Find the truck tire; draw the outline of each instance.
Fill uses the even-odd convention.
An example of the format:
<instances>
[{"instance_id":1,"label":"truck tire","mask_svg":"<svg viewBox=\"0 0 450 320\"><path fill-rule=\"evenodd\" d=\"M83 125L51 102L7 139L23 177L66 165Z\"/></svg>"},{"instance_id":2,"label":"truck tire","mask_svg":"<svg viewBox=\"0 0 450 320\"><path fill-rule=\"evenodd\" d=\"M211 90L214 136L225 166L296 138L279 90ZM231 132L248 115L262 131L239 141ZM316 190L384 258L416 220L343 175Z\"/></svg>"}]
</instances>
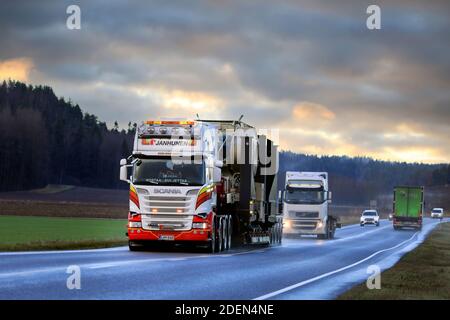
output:
<instances>
[{"instance_id":1,"label":"truck tire","mask_svg":"<svg viewBox=\"0 0 450 320\"><path fill-rule=\"evenodd\" d=\"M226 216L223 216L222 219L222 251L226 251L227 249L227 236L228 220Z\"/></svg>"},{"instance_id":2,"label":"truck tire","mask_svg":"<svg viewBox=\"0 0 450 320\"><path fill-rule=\"evenodd\" d=\"M277 244L279 244L279 246L282 242L282 233L283 235L282 224L280 223L278 223L277 232Z\"/></svg>"},{"instance_id":3,"label":"truck tire","mask_svg":"<svg viewBox=\"0 0 450 320\"><path fill-rule=\"evenodd\" d=\"M279 238L278 231L278 226L279 225L275 224L271 227L270 232L270 244L274 245L278 243L278 236Z\"/></svg>"},{"instance_id":4,"label":"truck tire","mask_svg":"<svg viewBox=\"0 0 450 320\"><path fill-rule=\"evenodd\" d=\"M216 231L215 227L216 225L215 220L212 229L211 239L207 247L207 252L213 254L216 252Z\"/></svg>"},{"instance_id":5,"label":"truck tire","mask_svg":"<svg viewBox=\"0 0 450 320\"><path fill-rule=\"evenodd\" d=\"M226 250L227 250L231 249L232 235L233 224L232 223L232 216L230 215L228 216L227 217L227 245Z\"/></svg>"},{"instance_id":6,"label":"truck tire","mask_svg":"<svg viewBox=\"0 0 450 320\"><path fill-rule=\"evenodd\" d=\"M335 229L334 224L331 224L329 232L328 239L334 239L335 231Z\"/></svg>"},{"instance_id":7,"label":"truck tire","mask_svg":"<svg viewBox=\"0 0 450 320\"><path fill-rule=\"evenodd\" d=\"M143 247L139 245L137 245L132 241L128 241L129 251L138 251L142 250Z\"/></svg>"},{"instance_id":8,"label":"truck tire","mask_svg":"<svg viewBox=\"0 0 450 320\"><path fill-rule=\"evenodd\" d=\"M222 234L223 236L222 218L218 216L217 216L216 233L216 252L221 252L222 250L223 239Z\"/></svg>"},{"instance_id":9,"label":"truck tire","mask_svg":"<svg viewBox=\"0 0 450 320\"><path fill-rule=\"evenodd\" d=\"M399 229L399 227L395 226L393 226L394 230L398 231Z\"/></svg>"}]
</instances>

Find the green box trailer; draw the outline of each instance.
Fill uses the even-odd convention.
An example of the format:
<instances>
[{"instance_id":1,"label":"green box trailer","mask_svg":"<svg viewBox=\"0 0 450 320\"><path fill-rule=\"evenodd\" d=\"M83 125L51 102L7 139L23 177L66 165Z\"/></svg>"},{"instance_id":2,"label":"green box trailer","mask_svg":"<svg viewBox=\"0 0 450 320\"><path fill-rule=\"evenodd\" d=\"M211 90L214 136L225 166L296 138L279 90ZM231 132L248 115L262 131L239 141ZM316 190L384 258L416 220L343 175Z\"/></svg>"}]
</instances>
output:
<instances>
[{"instance_id":1,"label":"green box trailer","mask_svg":"<svg viewBox=\"0 0 450 320\"><path fill-rule=\"evenodd\" d=\"M419 229L423 228L422 227L424 204L424 187L398 186L394 188L393 217L393 226L395 230L404 227L413 227Z\"/></svg>"}]
</instances>

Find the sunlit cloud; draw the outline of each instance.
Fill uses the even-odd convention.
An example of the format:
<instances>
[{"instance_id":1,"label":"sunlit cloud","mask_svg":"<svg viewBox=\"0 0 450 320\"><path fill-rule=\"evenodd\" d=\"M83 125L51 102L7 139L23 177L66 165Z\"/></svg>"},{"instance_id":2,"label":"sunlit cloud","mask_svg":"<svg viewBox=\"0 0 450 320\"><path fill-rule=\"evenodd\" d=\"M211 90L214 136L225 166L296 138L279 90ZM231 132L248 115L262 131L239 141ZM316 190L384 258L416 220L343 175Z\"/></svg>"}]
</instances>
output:
<instances>
[{"instance_id":1,"label":"sunlit cloud","mask_svg":"<svg viewBox=\"0 0 450 320\"><path fill-rule=\"evenodd\" d=\"M95 114L110 126L117 120L120 125L156 118L195 118L197 113L201 118L220 119L237 119L244 114L244 121L258 128L280 129L280 149L322 155L369 156L379 159L413 162L450 162L450 61L448 57L450 42L443 41L450 32L449 3L444 1L430 2L418 1L404 12L404 0L392 0L384 4L383 30L377 32L367 31L360 17L364 10L359 0L334 2L318 0L259 2L228 1L226 5L200 0L193 4L189 2L149 1L105 6L105 0L82 2L84 26L80 32L70 32L61 18L61 10L49 0L24 4L20 1L12 2L3 9L0 1L0 27L2 34L0 57L0 78L13 78L33 84L51 86L57 94L78 103L83 111ZM421 28L415 28L411 23L411 15L422 18Z\"/></svg>"},{"instance_id":2,"label":"sunlit cloud","mask_svg":"<svg viewBox=\"0 0 450 320\"><path fill-rule=\"evenodd\" d=\"M293 107L293 114L296 120L325 120L329 121L335 119L336 115L331 110L324 106L319 104L308 102L301 102Z\"/></svg>"},{"instance_id":3,"label":"sunlit cloud","mask_svg":"<svg viewBox=\"0 0 450 320\"><path fill-rule=\"evenodd\" d=\"M30 72L33 67L33 63L31 59L27 58L15 58L17 59L12 59L0 61L0 80L9 80L7 79L22 81L28 81Z\"/></svg>"}]
</instances>

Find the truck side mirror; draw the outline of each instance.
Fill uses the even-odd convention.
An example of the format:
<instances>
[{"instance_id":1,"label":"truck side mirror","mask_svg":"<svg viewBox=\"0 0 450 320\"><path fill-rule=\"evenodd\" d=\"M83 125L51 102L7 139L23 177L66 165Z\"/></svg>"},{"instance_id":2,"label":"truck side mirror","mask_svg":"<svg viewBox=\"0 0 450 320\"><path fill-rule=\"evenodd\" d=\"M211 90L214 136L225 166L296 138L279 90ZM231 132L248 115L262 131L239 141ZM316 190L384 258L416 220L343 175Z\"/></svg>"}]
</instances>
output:
<instances>
[{"instance_id":1,"label":"truck side mirror","mask_svg":"<svg viewBox=\"0 0 450 320\"><path fill-rule=\"evenodd\" d=\"M223 166L223 161L218 160L214 160L214 167L222 168Z\"/></svg>"},{"instance_id":2,"label":"truck side mirror","mask_svg":"<svg viewBox=\"0 0 450 320\"><path fill-rule=\"evenodd\" d=\"M128 171L127 160L125 159L121 159L120 162L120 180L122 181L129 182L128 177Z\"/></svg>"},{"instance_id":3,"label":"truck side mirror","mask_svg":"<svg viewBox=\"0 0 450 320\"><path fill-rule=\"evenodd\" d=\"M222 178L221 171L221 169L217 167L213 167L212 170L213 176L212 174L212 179L214 183L220 183Z\"/></svg>"}]
</instances>

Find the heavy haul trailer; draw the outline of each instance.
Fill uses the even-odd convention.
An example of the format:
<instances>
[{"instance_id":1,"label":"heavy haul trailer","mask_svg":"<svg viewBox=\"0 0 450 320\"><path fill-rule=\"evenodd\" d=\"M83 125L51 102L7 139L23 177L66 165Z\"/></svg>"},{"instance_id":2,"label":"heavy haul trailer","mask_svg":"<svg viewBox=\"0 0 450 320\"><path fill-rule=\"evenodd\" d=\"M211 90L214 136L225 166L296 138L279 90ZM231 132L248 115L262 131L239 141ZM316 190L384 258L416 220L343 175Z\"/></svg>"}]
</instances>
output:
<instances>
[{"instance_id":1,"label":"heavy haul trailer","mask_svg":"<svg viewBox=\"0 0 450 320\"><path fill-rule=\"evenodd\" d=\"M198 121L146 121L136 131L132 156L121 160L121 179L130 183L130 208L127 234L131 251L148 244L157 245L164 242L205 246L210 253L229 249L234 244L248 243L255 244L276 244L281 242L282 228L282 217L279 213L276 186L278 163L278 151L273 142L262 135L258 135L254 128L240 121L196 120Z\"/></svg>"},{"instance_id":2,"label":"heavy haul trailer","mask_svg":"<svg viewBox=\"0 0 450 320\"><path fill-rule=\"evenodd\" d=\"M418 229L422 229L424 202L424 187L419 187L399 186L394 188L393 217L393 226L395 230L404 227L413 227Z\"/></svg>"}]
</instances>

